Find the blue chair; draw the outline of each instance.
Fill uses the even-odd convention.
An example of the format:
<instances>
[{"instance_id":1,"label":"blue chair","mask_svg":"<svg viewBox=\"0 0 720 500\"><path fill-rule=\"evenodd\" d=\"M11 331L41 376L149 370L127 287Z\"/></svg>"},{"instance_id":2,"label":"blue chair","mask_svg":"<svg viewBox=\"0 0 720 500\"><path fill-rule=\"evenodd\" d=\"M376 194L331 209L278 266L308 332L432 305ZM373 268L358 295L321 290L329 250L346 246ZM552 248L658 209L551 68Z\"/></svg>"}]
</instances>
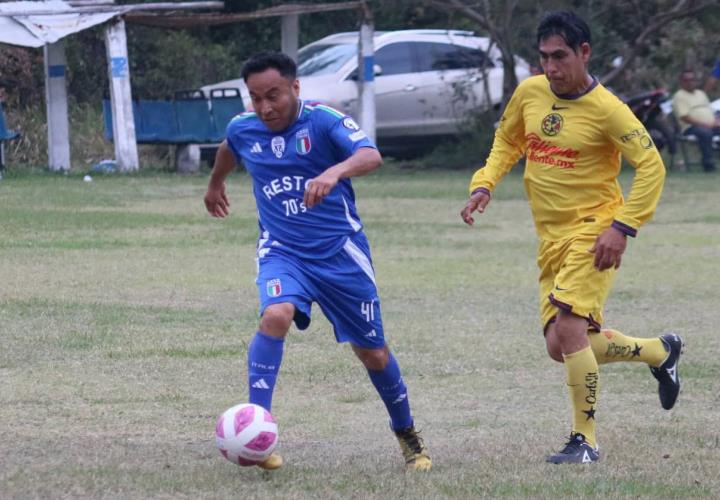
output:
<instances>
[{"instance_id":1,"label":"blue chair","mask_svg":"<svg viewBox=\"0 0 720 500\"><path fill-rule=\"evenodd\" d=\"M222 88L220 89L212 89L210 95L211 111L214 127L214 142L219 142L224 140L227 126L233 117L245 111L245 108L239 90L235 88Z\"/></svg>"},{"instance_id":2,"label":"blue chair","mask_svg":"<svg viewBox=\"0 0 720 500\"><path fill-rule=\"evenodd\" d=\"M3 157L2 152L2 142L16 139L20 137L20 133L7 129L4 115L4 111L2 103L0 103L0 170L4 169Z\"/></svg>"},{"instance_id":3,"label":"blue chair","mask_svg":"<svg viewBox=\"0 0 720 500\"><path fill-rule=\"evenodd\" d=\"M136 138L138 143L173 143L178 142L179 132L175 109L171 101L162 101L138 100L138 113L140 117L140 128L136 128Z\"/></svg>"},{"instance_id":4,"label":"blue chair","mask_svg":"<svg viewBox=\"0 0 720 500\"><path fill-rule=\"evenodd\" d=\"M106 140L110 141L114 141L114 137L111 102L109 99L103 99L103 121L105 130L104 133ZM138 101L133 101L133 111L136 134L142 129L139 106Z\"/></svg>"},{"instance_id":5,"label":"blue chair","mask_svg":"<svg viewBox=\"0 0 720 500\"><path fill-rule=\"evenodd\" d=\"M133 102L136 139L138 143L153 144L182 144L220 142L224 135L224 127L221 135L216 133L212 115L210 111L210 104L201 90L178 92L174 100L145 100L141 99ZM103 100L103 118L105 129L105 136L108 140L113 141L112 109L109 100Z\"/></svg>"},{"instance_id":6,"label":"blue chair","mask_svg":"<svg viewBox=\"0 0 720 500\"><path fill-rule=\"evenodd\" d=\"M180 137L178 142L197 143L213 142L214 130L209 104L202 90L193 90L176 92L174 103Z\"/></svg>"},{"instance_id":7,"label":"blue chair","mask_svg":"<svg viewBox=\"0 0 720 500\"><path fill-rule=\"evenodd\" d=\"M0 104L0 141L12 140L20 137L20 133L7 129L4 114L4 108L1 102Z\"/></svg>"}]
</instances>

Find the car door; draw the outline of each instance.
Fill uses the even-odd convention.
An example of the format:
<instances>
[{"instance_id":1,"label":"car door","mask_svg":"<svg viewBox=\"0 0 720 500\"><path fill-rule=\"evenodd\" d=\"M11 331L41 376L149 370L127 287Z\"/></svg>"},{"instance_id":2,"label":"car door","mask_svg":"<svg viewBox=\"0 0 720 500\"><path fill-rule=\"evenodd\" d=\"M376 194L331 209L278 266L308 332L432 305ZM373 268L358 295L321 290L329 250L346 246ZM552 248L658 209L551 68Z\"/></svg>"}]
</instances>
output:
<instances>
[{"instance_id":1,"label":"car door","mask_svg":"<svg viewBox=\"0 0 720 500\"><path fill-rule=\"evenodd\" d=\"M419 87L418 94L425 106L423 113L428 133L437 134L450 134L458 132L467 121L468 113L488 107L488 93L492 103L502 95L502 69L498 75L497 69L482 50L441 42L417 42L415 46L418 69Z\"/></svg>"},{"instance_id":2,"label":"car door","mask_svg":"<svg viewBox=\"0 0 720 500\"><path fill-rule=\"evenodd\" d=\"M380 47L375 54L375 64L379 72L375 77L375 91L377 130L378 137L394 137L419 134L423 133L422 112L423 105L418 94L419 85L415 68L414 55L411 42L396 42Z\"/></svg>"}]
</instances>

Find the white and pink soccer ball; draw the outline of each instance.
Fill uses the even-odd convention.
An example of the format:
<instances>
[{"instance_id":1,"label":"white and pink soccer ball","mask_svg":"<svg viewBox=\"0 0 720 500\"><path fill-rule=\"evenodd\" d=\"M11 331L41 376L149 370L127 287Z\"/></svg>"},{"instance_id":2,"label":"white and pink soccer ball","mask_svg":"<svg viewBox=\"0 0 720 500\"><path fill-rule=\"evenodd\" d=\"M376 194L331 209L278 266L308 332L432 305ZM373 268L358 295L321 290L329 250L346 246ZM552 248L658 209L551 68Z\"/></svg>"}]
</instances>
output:
<instances>
[{"instance_id":1,"label":"white and pink soccer ball","mask_svg":"<svg viewBox=\"0 0 720 500\"><path fill-rule=\"evenodd\" d=\"M272 415L262 407L251 403L234 405L219 416L216 426L216 444L221 454L230 461L242 466L252 466L267 459L273 451L278 441L278 427Z\"/></svg>"}]
</instances>

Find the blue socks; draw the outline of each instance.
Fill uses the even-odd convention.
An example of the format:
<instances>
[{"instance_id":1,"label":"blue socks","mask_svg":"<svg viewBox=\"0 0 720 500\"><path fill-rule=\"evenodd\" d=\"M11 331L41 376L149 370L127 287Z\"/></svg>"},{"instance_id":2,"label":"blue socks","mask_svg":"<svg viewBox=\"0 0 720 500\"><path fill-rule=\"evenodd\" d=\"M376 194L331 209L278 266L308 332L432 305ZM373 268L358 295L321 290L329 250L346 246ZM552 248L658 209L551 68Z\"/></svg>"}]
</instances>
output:
<instances>
[{"instance_id":1,"label":"blue socks","mask_svg":"<svg viewBox=\"0 0 720 500\"><path fill-rule=\"evenodd\" d=\"M406 385L405 385L400 372L400 368L394 356L391 352L389 355L389 361L384 370L380 371L368 370L369 377L384 403L387 409L391 419L391 426L394 431L404 430L414 425L410 410Z\"/></svg>"},{"instance_id":2,"label":"blue socks","mask_svg":"<svg viewBox=\"0 0 720 500\"><path fill-rule=\"evenodd\" d=\"M253 338L248 348L248 372L249 402L263 407L270 412L271 410L273 392L283 355L284 339L270 336L258 331Z\"/></svg>"},{"instance_id":3,"label":"blue socks","mask_svg":"<svg viewBox=\"0 0 720 500\"><path fill-rule=\"evenodd\" d=\"M284 339L273 337L257 331L248 348L248 372L249 402L263 407L271 412L273 392L282 360L284 345ZM370 379L384 403L391 418L391 426L394 431L403 430L413 426L414 422L411 415L406 386L402 378L399 365L391 352L388 363L383 371L368 370Z\"/></svg>"}]
</instances>

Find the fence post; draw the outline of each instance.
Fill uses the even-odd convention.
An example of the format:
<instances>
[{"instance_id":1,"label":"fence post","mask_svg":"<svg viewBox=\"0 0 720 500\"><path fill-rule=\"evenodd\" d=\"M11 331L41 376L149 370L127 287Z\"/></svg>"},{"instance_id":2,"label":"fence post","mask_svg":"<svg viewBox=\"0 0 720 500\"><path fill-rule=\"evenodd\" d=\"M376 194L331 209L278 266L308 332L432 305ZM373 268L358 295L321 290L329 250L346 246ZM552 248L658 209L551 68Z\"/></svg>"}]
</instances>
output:
<instances>
[{"instance_id":1,"label":"fence post","mask_svg":"<svg viewBox=\"0 0 720 500\"><path fill-rule=\"evenodd\" d=\"M359 89L359 114L360 126L372 141L375 142L376 136L376 119L374 77L374 29L371 11L364 4L362 24L360 28L359 45L358 77Z\"/></svg>"},{"instance_id":2,"label":"fence post","mask_svg":"<svg viewBox=\"0 0 720 500\"><path fill-rule=\"evenodd\" d=\"M298 43L299 37L299 14L288 14L281 17L281 51L297 62Z\"/></svg>"},{"instance_id":3,"label":"fence post","mask_svg":"<svg viewBox=\"0 0 720 500\"><path fill-rule=\"evenodd\" d=\"M121 171L138 171L139 165L132 103L125 23L120 17L110 23L105 31L110 88L114 142L116 160Z\"/></svg>"},{"instance_id":4,"label":"fence post","mask_svg":"<svg viewBox=\"0 0 720 500\"><path fill-rule=\"evenodd\" d=\"M45 45L44 50L45 87L48 134L48 156L49 168L54 171L68 171L71 166L66 77L66 59L63 39L54 43Z\"/></svg>"}]
</instances>

